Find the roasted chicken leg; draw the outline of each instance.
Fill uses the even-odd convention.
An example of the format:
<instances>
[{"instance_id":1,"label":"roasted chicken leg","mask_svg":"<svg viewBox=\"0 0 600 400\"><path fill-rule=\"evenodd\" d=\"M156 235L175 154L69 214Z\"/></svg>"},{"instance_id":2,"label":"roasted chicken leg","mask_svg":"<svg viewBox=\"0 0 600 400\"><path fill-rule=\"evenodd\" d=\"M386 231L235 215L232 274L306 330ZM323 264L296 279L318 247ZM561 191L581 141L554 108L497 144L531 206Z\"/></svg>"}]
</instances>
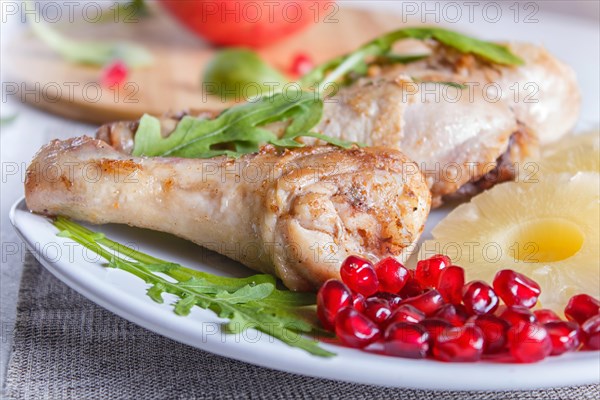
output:
<instances>
[{"instance_id":1,"label":"roasted chicken leg","mask_svg":"<svg viewBox=\"0 0 600 400\"><path fill-rule=\"evenodd\" d=\"M339 265L348 254L361 254L377 259L390 255L404 260L421 233L430 208L430 193L416 165L398 151L380 148L345 150L327 146L312 147L280 152L268 147L259 153L232 159L221 157L210 159L134 158L114 149L103 141L84 137L61 141L55 140L40 150L28 168L25 189L27 205L32 211L48 215L62 215L94 223L121 223L171 233L228 256L256 270L276 274L292 290L312 290L329 278L339 278Z\"/></svg>"}]
</instances>

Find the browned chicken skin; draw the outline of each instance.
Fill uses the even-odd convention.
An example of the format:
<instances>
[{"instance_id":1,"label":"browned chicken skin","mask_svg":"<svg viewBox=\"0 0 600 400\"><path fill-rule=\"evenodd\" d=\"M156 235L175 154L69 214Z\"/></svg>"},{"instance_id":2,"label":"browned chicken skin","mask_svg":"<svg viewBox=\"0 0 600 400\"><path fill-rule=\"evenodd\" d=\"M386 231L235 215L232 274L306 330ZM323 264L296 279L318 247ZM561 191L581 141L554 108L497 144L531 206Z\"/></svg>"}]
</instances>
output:
<instances>
[{"instance_id":1,"label":"browned chicken skin","mask_svg":"<svg viewBox=\"0 0 600 400\"><path fill-rule=\"evenodd\" d=\"M27 205L32 211L48 215L62 215L94 223L121 223L171 233L228 256L256 270L277 275L290 290L312 290L329 278L339 278L339 264L349 254L361 254L377 259L390 255L404 260L422 231L430 208L430 194L422 176L415 164L398 151L380 148L342 150L334 147L322 146L279 152L272 148L236 159L134 158L114 149L103 141L85 137L61 141L55 140L40 150L28 168L25 189Z\"/></svg>"}]
</instances>

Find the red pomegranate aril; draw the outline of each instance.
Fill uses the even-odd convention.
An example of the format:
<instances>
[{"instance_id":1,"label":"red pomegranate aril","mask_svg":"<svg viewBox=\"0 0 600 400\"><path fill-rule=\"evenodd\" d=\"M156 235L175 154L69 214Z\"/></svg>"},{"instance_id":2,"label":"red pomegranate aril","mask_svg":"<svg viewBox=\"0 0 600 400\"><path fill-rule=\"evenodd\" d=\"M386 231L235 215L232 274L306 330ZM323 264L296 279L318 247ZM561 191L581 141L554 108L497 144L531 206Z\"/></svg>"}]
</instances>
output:
<instances>
[{"instance_id":1,"label":"red pomegranate aril","mask_svg":"<svg viewBox=\"0 0 600 400\"><path fill-rule=\"evenodd\" d=\"M307 54L303 53L297 53L293 59L290 69L291 74L297 77L305 75L313 69L315 65L312 59Z\"/></svg>"},{"instance_id":2,"label":"red pomegranate aril","mask_svg":"<svg viewBox=\"0 0 600 400\"><path fill-rule=\"evenodd\" d=\"M389 318L392 313L389 304L386 300L378 298L373 297L366 299L365 304L364 314L372 321L379 325L381 325Z\"/></svg>"},{"instance_id":3,"label":"red pomegranate aril","mask_svg":"<svg viewBox=\"0 0 600 400\"><path fill-rule=\"evenodd\" d=\"M559 321L551 321L543 325L550 337L552 345L551 355L559 355L566 352L575 351L580 345L580 332L579 327L575 322Z\"/></svg>"},{"instance_id":4,"label":"red pomegranate aril","mask_svg":"<svg viewBox=\"0 0 600 400\"><path fill-rule=\"evenodd\" d=\"M495 276L493 282L493 286L494 290L507 306L517 305L532 308L536 303L541 292L541 288L536 282L524 275L515 271L509 269L505 269L498 272Z\"/></svg>"},{"instance_id":5,"label":"red pomegranate aril","mask_svg":"<svg viewBox=\"0 0 600 400\"><path fill-rule=\"evenodd\" d=\"M464 269L458 266L449 266L440 272L438 284L436 286L437 290L439 291L446 302L453 304L460 304L462 301L462 290L465 283L465 276Z\"/></svg>"},{"instance_id":6,"label":"red pomegranate aril","mask_svg":"<svg viewBox=\"0 0 600 400\"><path fill-rule=\"evenodd\" d=\"M417 359L426 357L429 347L429 335L427 330L423 327L417 324L402 322L391 324L386 330L384 340L384 352L389 355Z\"/></svg>"},{"instance_id":7,"label":"red pomegranate aril","mask_svg":"<svg viewBox=\"0 0 600 400\"><path fill-rule=\"evenodd\" d=\"M328 330L333 331L335 324L335 319L337 314L341 309L352 305L352 295L348 287L338 280L334 279L330 279L323 284L319 290L317 296L317 315L324 328Z\"/></svg>"},{"instance_id":8,"label":"red pomegranate aril","mask_svg":"<svg viewBox=\"0 0 600 400\"><path fill-rule=\"evenodd\" d=\"M375 296L382 299L386 300L389 304L391 310L394 310L399 307L401 302L402 302L402 297L398 295L390 293L384 292L380 292L375 295Z\"/></svg>"},{"instance_id":9,"label":"red pomegranate aril","mask_svg":"<svg viewBox=\"0 0 600 400\"><path fill-rule=\"evenodd\" d=\"M340 270L340 274L343 282L353 291L368 297L377 292L379 284L376 273L370 261L356 256L349 256L342 264Z\"/></svg>"},{"instance_id":10,"label":"red pomegranate aril","mask_svg":"<svg viewBox=\"0 0 600 400\"><path fill-rule=\"evenodd\" d=\"M398 293L405 285L409 278L408 270L399 262L390 256L379 261L374 267L379 281L379 292Z\"/></svg>"},{"instance_id":11,"label":"red pomegranate aril","mask_svg":"<svg viewBox=\"0 0 600 400\"><path fill-rule=\"evenodd\" d=\"M463 286L463 302L468 313L472 315L482 315L494 312L498 306L499 301L497 296L493 289L489 285L482 281L472 281Z\"/></svg>"},{"instance_id":12,"label":"red pomegranate aril","mask_svg":"<svg viewBox=\"0 0 600 400\"><path fill-rule=\"evenodd\" d=\"M427 318L419 322L419 325L423 326L428 331L430 340L430 351L433 347L433 343L449 328L454 326L447 321L439 318Z\"/></svg>"},{"instance_id":13,"label":"red pomegranate aril","mask_svg":"<svg viewBox=\"0 0 600 400\"><path fill-rule=\"evenodd\" d=\"M533 312L533 313L537 320L539 324L545 324L549 322L560 321L561 321L561 318L553 311L549 309L538 309Z\"/></svg>"},{"instance_id":14,"label":"red pomegranate aril","mask_svg":"<svg viewBox=\"0 0 600 400\"><path fill-rule=\"evenodd\" d=\"M124 83L129 73L128 67L123 61L119 60L115 60L104 67L102 71L100 80L103 87L110 88L115 85L120 85Z\"/></svg>"},{"instance_id":15,"label":"red pomegranate aril","mask_svg":"<svg viewBox=\"0 0 600 400\"><path fill-rule=\"evenodd\" d=\"M508 334L509 346L510 352L515 361L522 363L532 363L542 360L551 354L552 348L552 342L548 333L545 328L538 324L534 323L524 323L510 328Z\"/></svg>"},{"instance_id":16,"label":"red pomegranate aril","mask_svg":"<svg viewBox=\"0 0 600 400\"><path fill-rule=\"evenodd\" d=\"M439 318L446 320L454 326L463 326L469 316L463 312L461 308L457 309L458 308L451 304L446 304L439 309L433 316Z\"/></svg>"},{"instance_id":17,"label":"red pomegranate aril","mask_svg":"<svg viewBox=\"0 0 600 400\"><path fill-rule=\"evenodd\" d=\"M440 293L436 290L432 289L420 295L405 300L400 304L408 304L413 306L423 312L428 316L431 316L442 307L445 303Z\"/></svg>"},{"instance_id":18,"label":"red pomegranate aril","mask_svg":"<svg viewBox=\"0 0 600 400\"><path fill-rule=\"evenodd\" d=\"M567 319L582 324L590 318L600 314L600 301L586 294L579 294L572 297L569 301L564 312Z\"/></svg>"},{"instance_id":19,"label":"red pomegranate aril","mask_svg":"<svg viewBox=\"0 0 600 400\"><path fill-rule=\"evenodd\" d=\"M434 287L438 284L441 271L452 264L450 260L447 256L437 254L425 260L418 261L415 272L415 277L423 286L430 287Z\"/></svg>"},{"instance_id":20,"label":"red pomegranate aril","mask_svg":"<svg viewBox=\"0 0 600 400\"><path fill-rule=\"evenodd\" d=\"M398 322L402 322L417 323L425 319L426 316L423 312L412 306L407 304L404 304L397 308L392 314L389 319L388 323L390 324Z\"/></svg>"},{"instance_id":21,"label":"red pomegranate aril","mask_svg":"<svg viewBox=\"0 0 600 400\"><path fill-rule=\"evenodd\" d=\"M596 350L600 350L600 315L595 315L586 321L581 325L581 329L583 333L583 338L585 345L587 349Z\"/></svg>"},{"instance_id":22,"label":"red pomegranate aril","mask_svg":"<svg viewBox=\"0 0 600 400\"><path fill-rule=\"evenodd\" d=\"M433 350L433 356L439 360L449 362L471 362L478 361L483 353L484 341L483 333L477 326L471 325L466 325L462 327L455 327L447 329L434 341Z\"/></svg>"},{"instance_id":23,"label":"red pomegranate aril","mask_svg":"<svg viewBox=\"0 0 600 400\"><path fill-rule=\"evenodd\" d=\"M484 337L484 343L483 354L495 354L501 352L506 349L507 339L507 333L510 327L509 323L493 315L488 314L486 315L473 316L466 324L473 324L481 329Z\"/></svg>"},{"instance_id":24,"label":"red pomegranate aril","mask_svg":"<svg viewBox=\"0 0 600 400\"><path fill-rule=\"evenodd\" d=\"M426 290L418 281L415 277L415 270L409 269L408 271L409 273L407 281L403 289L399 293L401 297L406 298L414 297L424 293Z\"/></svg>"},{"instance_id":25,"label":"red pomegranate aril","mask_svg":"<svg viewBox=\"0 0 600 400\"><path fill-rule=\"evenodd\" d=\"M352 306L358 311L362 312L365 310L366 304L366 300L364 296L358 293L354 293L353 295Z\"/></svg>"},{"instance_id":26,"label":"red pomegranate aril","mask_svg":"<svg viewBox=\"0 0 600 400\"><path fill-rule=\"evenodd\" d=\"M351 307L345 307L337 315L335 321L335 333L342 343L348 346L356 348L363 348L378 340L380 336L380 330L377 325L363 314Z\"/></svg>"},{"instance_id":27,"label":"red pomegranate aril","mask_svg":"<svg viewBox=\"0 0 600 400\"><path fill-rule=\"evenodd\" d=\"M512 306L506 308L500 315L499 317L504 320L508 322L512 327L518 326L522 324L533 324L538 322L535 316L532 311L528 308L523 306Z\"/></svg>"}]
</instances>

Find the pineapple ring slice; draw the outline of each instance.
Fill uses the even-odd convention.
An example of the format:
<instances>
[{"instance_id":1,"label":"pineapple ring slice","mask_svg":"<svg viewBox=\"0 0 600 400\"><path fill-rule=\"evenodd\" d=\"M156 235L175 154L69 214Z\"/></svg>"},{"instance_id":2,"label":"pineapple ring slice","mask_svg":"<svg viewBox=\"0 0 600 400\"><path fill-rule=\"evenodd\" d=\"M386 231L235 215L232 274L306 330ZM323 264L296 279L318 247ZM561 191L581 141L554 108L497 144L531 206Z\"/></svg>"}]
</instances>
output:
<instances>
[{"instance_id":1,"label":"pineapple ring slice","mask_svg":"<svg viewBox=\"0 0 600 400\"><path fill-rule=\"evenodd\" d=\"M535 183L512 182L501 184L475 197L469 203L458 206L432 230L433 239L423 243L419 255L420 260L437 253L447 254L455 264L465 268L467 280L480 279L491 283L497 271L504 269L512 269L525 274L539 283L543 291L536 306L552 309L561 314L570 296L579 293L585 293L600 298L600 173L582 172L574 175L564 174L545 176L543 181Z\"/></svg>"},{"instance_id":2,"label":"pineapple ring slice","mask_svg":"<svg viewBox=\"0 0 600 400\"><path fill-rule=\"evenodd\" d=\"M537 162L541 176L553 173L560 173L565 172L576 173L581 171L590 172L600 172L600 131L595 131L586 134L572 135L568 135L559 141L548 146L542 149L543 157L541 161Z\"/></svg>"}]
</instances>

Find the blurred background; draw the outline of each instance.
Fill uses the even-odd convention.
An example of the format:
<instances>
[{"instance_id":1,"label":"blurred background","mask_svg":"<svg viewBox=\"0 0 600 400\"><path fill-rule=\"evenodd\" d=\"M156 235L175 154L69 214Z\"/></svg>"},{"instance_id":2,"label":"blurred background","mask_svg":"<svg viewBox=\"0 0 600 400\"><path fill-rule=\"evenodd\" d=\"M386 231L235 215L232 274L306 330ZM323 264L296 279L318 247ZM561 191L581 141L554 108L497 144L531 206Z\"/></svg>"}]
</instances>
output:
<instances>
[{"instance_id":1,"label":"blurred background","mask_svg":"<svg viewBox=\"0 0 600 400\"><path fill-rule=\"evenodd\" d=\"M2 119L10 115L11 99L75 120L97 124L113 120L136 119L144 113L156 114L187 109L222 109L232 102L246 99L267 88L265 82L284 85L295 80L313 66L352 49L384 32L409 25L440 25L463 31L485 39L527 41L543 44L559 57L581 70L581 76L595 72L598 55L598 31L591 36L583 31L599 25L599 1L360 1L296 0L265 1L213 0L182 1L170 0L91 1L2 2ZM598 109L597 94L583 104ZM248 82L258 83L244 91L234 86ZM244 54L226 49L249 48Z\"/></svg>"}]
</instances>

